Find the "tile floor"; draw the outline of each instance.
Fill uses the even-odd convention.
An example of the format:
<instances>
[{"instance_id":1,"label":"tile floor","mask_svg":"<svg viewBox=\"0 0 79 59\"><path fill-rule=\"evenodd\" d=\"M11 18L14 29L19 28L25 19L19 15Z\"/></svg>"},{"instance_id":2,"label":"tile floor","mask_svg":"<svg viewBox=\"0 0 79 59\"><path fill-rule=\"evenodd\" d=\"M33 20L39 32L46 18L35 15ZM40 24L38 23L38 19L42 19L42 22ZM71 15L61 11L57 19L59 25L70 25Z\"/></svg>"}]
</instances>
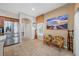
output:
<instances>
[{"instance_id":1,"label":"tile floor","mask_svg":"<svg viewBox=\"0 0 79 59\"><path fill-rule=\"evenodd\" d=\"M50 46L50 47L44 44L43 43L41 40L38 40L34 39L36 40L27 39L25 40L23 40L23 42L18 44L6 47L4 47L4 56L73 56L72 52L65 49L61 49L61 51L56 47L54 47Z\"/></svg>"}]
</instances>

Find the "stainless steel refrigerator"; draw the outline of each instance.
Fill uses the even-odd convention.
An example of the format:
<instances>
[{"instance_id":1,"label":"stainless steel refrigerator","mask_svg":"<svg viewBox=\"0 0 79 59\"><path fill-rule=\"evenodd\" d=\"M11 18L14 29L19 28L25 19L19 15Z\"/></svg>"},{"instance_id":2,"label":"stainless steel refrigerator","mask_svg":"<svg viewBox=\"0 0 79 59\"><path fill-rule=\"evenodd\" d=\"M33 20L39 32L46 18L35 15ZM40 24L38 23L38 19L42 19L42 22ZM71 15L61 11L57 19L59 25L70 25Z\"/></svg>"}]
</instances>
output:
<instances>
[{"instance_id":1,"label":"stainless steel refrigerator","mask_svg":"<svg viewBox=\"0 0 79 59\"><path fill-rule=\"evenodd\" d=\"M20 42L19 33L19 23L17 22L8 21L4 21L4 34L6 35L6 39L4 45L5 46L7 46L19 43Z\"/></svg>"}]
</instances>

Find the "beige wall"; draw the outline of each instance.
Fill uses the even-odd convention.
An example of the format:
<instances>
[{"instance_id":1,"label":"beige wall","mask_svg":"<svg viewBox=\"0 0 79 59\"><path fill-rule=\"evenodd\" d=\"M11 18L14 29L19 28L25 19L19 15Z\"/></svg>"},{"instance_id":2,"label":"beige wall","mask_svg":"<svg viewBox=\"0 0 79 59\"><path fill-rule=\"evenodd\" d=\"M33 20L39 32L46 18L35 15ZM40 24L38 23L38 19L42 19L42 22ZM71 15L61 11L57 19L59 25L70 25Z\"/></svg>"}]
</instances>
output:
<instances>
[{"instance_id":1,"label":"beige wall","mask_svg":"<svg viewBox=\"0 0 79 59\"><path fill-rule=\"evenodd\" d=\"M75 6L75 12L79 7L79 3L76 3Z\"/></svg>"},{"instance_id":2,"label":"beige wall","mask_svg":"<svg viewBox=\"0 0 79 59\"><path fill-rule=\"evenodd\" d=\"M47 19L50 19L50 18L57 17L57 16L61 16L65 14L68 14L69 15L69 19L68 19L68 29L72 30L72 29L74 29L74 8L75 8L75 4L69 4L69 5L65 5L65 6L59 8L54 10L54 11L49 12L44 15L44 22L46 24ZM68 35L67 35L68 33L67 30L48 30L45 28L46 30L45 30L45 35L46 33L50 33L53 37L54 35L60 35L63 36L65 38L65 44L64 47L67 47L67 37ZM46 27L46 26L45 26Z\"/></svg>"},{"instance_id":3,"label":"beige wall","mask_svg":"<svg viewBox=\"0 0 79 59\"><path fill-rule=\"evenodd\" d=\"M65 15L63 14L68 14L69 15L68 24L68 29L73 29L74 27L74 12L75 4L70 4L72 5L67 5L59 8L44 15L44 19L47 20L47 19L55 17Z\"/></svg>"}]
</instances>

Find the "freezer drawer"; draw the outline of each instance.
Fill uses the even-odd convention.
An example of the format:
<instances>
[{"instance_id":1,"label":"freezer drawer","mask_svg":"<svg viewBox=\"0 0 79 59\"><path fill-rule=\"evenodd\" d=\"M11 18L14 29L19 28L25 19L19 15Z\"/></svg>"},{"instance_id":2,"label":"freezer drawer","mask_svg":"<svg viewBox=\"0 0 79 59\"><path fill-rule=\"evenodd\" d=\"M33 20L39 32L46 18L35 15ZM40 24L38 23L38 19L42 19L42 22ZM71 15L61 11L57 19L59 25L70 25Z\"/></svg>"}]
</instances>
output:
<instances>
[{"instance_id":1,"label":"freezer drawer","mask_svg":"<svg viewBox=\"0 0 79 59\"><path fill-rule=\"evenodd\" d=\"M14 37L14 43L19 43L19 38L18 37Z\"/></svg>"}]
</instances>

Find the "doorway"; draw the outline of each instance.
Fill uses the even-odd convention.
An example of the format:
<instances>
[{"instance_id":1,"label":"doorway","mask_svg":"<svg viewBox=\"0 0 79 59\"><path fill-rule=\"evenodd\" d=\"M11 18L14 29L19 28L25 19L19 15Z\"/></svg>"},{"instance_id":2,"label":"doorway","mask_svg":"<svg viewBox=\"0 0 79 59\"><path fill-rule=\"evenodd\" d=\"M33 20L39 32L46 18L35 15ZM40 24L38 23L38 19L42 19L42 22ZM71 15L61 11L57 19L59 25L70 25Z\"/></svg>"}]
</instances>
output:
<instances>
[{"instance_id":1,"label":"doorway","mask_svg":"<svg viewBox=\"0 0 79 59\"><path fill-rule=\"evenodd\" d=\"M22 20L22 39L31 39L32 30L31 29L31 20L24 18Z\"/></svg>"}]
</instances>

